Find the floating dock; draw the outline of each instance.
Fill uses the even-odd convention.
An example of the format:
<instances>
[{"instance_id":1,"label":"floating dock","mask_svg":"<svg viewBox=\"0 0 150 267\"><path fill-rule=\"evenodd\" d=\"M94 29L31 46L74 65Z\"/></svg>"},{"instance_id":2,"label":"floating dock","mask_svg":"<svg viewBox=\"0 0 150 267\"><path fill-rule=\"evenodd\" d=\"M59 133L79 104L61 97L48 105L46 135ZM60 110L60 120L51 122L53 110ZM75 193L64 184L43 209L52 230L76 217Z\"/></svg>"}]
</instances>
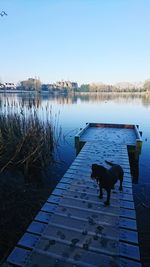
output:
<instances>
[{"instance_id":1,"label":"floating dock","mask_svg":"<svg viewBox=\"0 0 150 267\"><path fill-rule=\"evenodd\" d=\"M76 151L78 155L59 183L26 231L4 264L5 267L13 266L38 267L71 267L75 266L92 267L141 267L136 220L136 216L132 191L132 181L128 156L128 148L134 150L136 154L140 153L142 142L141 136L137 126L131 125L119 125L90 123L75 136ZM110 206L104 206L105 193L103 199L98 199L99 191L97 183L90 178L91 174L91 165L94 163L101 164L108 168L110 167L105 163L105 159L121 165L124 170L123 193L118 190L118 184L116 184L115 189L112 190Z\"/></svg>"}]
</instances>

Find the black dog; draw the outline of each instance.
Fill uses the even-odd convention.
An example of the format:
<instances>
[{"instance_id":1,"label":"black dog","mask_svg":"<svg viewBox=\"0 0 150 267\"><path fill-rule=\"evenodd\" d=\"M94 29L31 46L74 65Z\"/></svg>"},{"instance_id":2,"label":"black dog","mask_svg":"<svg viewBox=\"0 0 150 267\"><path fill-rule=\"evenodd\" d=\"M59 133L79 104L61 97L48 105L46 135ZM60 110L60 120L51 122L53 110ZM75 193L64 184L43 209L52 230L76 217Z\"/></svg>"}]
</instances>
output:
<instances>
[{"instance_id":1,"label":"black dog","mask_svg":"<svg viewBox=\"0 0 150 267\"><path fill-rule=\"evenodd\" d=\"M107 161L104 161L108 164L112 166L109 170L102 166L97 164L92 164L92 169L91 178L96 180L99 185L100 190L100 194L99 197L102 198L103 198L103 193L102 189L104 188L107 192L107 199L104 203L105 205L109 205L110 203L110 199L111 189L113 189L115 184L119 178L120 182L120 185L119 190L122 191L122 185L124 172L121 166Z\"/></svg>"}]
</instances>

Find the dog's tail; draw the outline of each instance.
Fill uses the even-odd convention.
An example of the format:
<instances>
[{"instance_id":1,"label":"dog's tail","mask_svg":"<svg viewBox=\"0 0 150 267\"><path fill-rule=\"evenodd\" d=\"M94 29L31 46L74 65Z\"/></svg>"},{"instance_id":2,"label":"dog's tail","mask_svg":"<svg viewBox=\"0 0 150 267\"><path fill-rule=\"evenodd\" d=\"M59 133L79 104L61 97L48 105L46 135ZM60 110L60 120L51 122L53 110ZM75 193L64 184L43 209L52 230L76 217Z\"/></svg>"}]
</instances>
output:
<instances>
[{"instance_id":1,"label":"dog's tail","mask_svg":"<svg viewBox=\"0 0 150 267\"><path fill-rule=\"evenodd\" d=\"M108 165L113 166L117 164L110 162L106 160L105 161Z\"/></svg>"}]
</instances>

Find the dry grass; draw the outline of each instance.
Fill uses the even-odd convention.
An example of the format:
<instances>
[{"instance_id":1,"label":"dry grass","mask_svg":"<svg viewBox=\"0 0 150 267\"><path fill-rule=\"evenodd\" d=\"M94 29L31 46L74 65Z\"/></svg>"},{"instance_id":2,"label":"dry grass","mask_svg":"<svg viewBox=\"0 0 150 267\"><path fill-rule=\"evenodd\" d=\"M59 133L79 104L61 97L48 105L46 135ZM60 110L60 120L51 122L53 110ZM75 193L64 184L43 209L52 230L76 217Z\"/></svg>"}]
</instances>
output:
<instances>
[{"instance_id":1,"label":"dry grass","mask_svg":"<svg viewBox=\"0 0 150 267\"><path fill-rule=\"evenodd\" d=\"M25 116L23 112L21 114L12 113L14 114L1 114L0 119L0 173L7 169L21 170L23 173L26 181L29 182L32 176L41 170L53 161L54 157L53 158L55 144L54 135L55 128L49 120L43 122L39 119L35 110L26 116Z\"/></svg>"}]
</instances>

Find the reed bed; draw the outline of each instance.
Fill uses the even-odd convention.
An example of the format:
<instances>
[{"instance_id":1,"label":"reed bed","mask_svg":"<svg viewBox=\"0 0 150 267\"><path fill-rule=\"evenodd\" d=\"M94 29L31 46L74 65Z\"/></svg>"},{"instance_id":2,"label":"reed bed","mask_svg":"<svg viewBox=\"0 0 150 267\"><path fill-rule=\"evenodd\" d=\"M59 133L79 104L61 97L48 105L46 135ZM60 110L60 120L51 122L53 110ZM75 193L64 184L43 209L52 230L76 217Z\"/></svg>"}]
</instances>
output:
<instances>
[{"instance_id":1,"label":"reed bed","mask_svg":"<svg viewBox=\"0 0 150 267\"><path fill-rule=\"evenodd\" d=\"M10 114L9 113L1 114L0 119L0 172L4 172L6 170L17 170L21 171L24 175L26 182L30 182L33 176L40 173L44 168L54 161L54 149L56 145L56 139L54 136L56 128L53 124L48 118L44 121L40 120L37 114L36 110L32 111L26 116L22 109L21 114L14 113Z\"/></svg>"},{"instance_id":2,"label":"reed bed","mask_svg":"<svg viewBox=\"0 0 150 267\"><path fill-rule=\"evenodd\" d=\"M60 171L59 148L61 141L62 133L59 124L59 111L54 112L49 102L45 102L41 106L41 99L34 97L26 98L26 96L21 97L11 95L8 97L4 95L0 95L0 204L0 232L0 267L5 258L16 244L23 234L28 226L48 197L56 185L59 179L62 175Z\"/></svg>"}]
</instances>

